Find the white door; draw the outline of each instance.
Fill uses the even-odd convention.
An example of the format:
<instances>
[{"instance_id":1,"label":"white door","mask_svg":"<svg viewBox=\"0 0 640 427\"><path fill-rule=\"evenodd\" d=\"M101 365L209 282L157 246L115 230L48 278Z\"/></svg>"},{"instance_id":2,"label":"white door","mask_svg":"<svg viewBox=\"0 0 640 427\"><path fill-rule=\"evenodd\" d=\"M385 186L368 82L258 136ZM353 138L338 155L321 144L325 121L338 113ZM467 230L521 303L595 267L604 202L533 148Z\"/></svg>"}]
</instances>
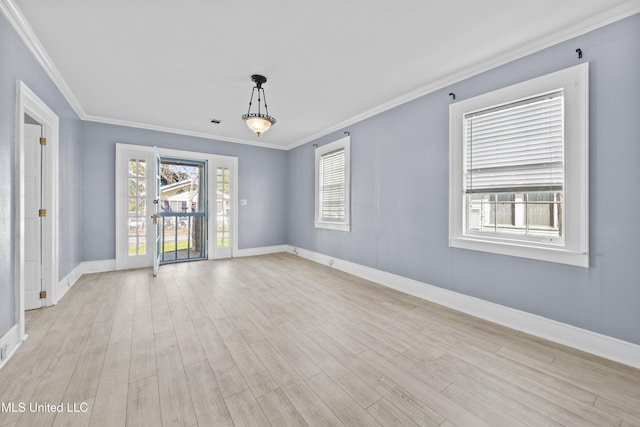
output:
<instances>
[{"instance_id":1,"label":"white door","mask_svg":"<svg viewBox=\"0 0 640 427\"><path fill-rule=\"evenodd\" d=\"M156 232L151 216L155 210L154 200L156 183L155 161L153 149L148 147L133 147L122 144L116 144L116 269L130 269L152 266Z\"/></svg>"},{"instance_id":2,"label":"white door","mask_svg":"<svg viewBox=\"0 0 640 427\"><path fill-rule=\"evenodd\" d=\"M42 307L44 301L40 299L40 293L43 289L42 284L42 223L44 219L39 216L39 211L42 206L42 157L45 153L39 141L42 134L42 127L38 125L25 123L24 170L25 198L25 226L24 245L25 249L24 264L24 305L25 311Z\"/></svg>"},{"instance_id":3,"label":"white door","mask_svg":"<svg viewBox=\"0 0 640 427\"><path fill-rule=\"evenodd\" d=\"M235 229L233 210L236 204L233 188L234 183L233 174L233 163L229 161L216 160L210 170L215 180L212 193L215 197L210 198L213 202L213 206L210 206L211 215L214 220L210 222L214 234L213 247L214 249L212 258L217 259L232 257L233 237Z\"/></svg>"},{"instance_id":4,"label":"white door","mask_svg":"<svg viewBox=\"0 0 640 427\"><path fill-rule=\"evenodd\" d=\"M154 238L153 257L154 257L153 264L153 276L156 277L159 271L160 262L162 253L160 245L162 236L161 232L160 209L161 187L161 158L157 148L154 148L155 166L155 174L154 172L155 181L154 198L152 207L153 213L151 217L153 220L153 226L155 234Z\"/></svg>"}]
</instances>

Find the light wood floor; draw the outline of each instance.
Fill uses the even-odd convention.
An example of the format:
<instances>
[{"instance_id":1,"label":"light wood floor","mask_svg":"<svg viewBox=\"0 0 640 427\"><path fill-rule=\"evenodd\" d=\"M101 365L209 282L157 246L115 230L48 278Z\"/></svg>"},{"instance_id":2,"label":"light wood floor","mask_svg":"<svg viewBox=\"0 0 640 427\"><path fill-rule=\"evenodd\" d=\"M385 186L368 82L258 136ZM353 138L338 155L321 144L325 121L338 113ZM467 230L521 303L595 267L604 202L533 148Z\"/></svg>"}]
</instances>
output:
<instances>
[{"instance_id":1,"label":"light wood floor","mask_svg":"<svg viewBox=\"0 0 640 427\"><path fill-rule=\"evenodd\" d=\"M165 265L155 279L148 269L83 276L58 305L29 315L28 339L0 372L0 403L27 404L26 412L0 413L0 426L156 426L307 425L342 426L374 425L395 426L520 426L525 425L640 426L640 371L497 326L284 253L259 257ZM65 404L65 412L29 412L29 403ZM80 412L66 412L67 404Z\"/></svg>"}]
</instances>

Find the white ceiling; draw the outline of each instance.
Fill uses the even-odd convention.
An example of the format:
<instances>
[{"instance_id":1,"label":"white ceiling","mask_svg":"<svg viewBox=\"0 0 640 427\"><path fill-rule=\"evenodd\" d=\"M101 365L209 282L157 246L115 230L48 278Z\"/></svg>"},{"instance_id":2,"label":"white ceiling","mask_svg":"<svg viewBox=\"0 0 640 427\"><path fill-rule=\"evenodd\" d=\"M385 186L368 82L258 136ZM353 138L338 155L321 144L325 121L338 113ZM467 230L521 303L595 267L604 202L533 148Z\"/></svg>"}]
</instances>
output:
<instances>
[{"instance_id":1,"label":"white ceiling","mask_svg":"<svg viewBox=\"0 0 640 427\"><path fill-rule=\"evenodd\" d=\"M424 0L330 0L310 2L289 0L258 1L254 0L0 0L26 17L26 33L33 31L63 91L83 119L157 129L224 140L285 148L296 146L368 116L497 65L640 11L640 0L547 0L525 1L503 0L466 0L446 1ZM278 122L258 139L239 118L247 111L251 87L250 74L264 74L269 81L264 85L271 113ZM210 123L212 117L223 121L218 126Z\"/></svg>"}]
</instances>

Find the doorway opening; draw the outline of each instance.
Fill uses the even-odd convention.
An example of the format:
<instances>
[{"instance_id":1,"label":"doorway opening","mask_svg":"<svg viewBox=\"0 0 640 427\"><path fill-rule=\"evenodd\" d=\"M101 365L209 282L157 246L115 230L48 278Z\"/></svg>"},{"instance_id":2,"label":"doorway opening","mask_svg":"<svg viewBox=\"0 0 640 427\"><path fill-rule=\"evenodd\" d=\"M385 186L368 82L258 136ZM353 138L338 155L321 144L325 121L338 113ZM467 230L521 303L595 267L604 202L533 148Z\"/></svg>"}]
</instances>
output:
<instances>
[{"instance_id":1,"label":"doorway opening","mask_svg":"<svg viewBox=\"0 0 640 427\"><path fill-rule=\"evenodd\" d=\"M160 259L160 263L166 263L206 259L207 237L207 191L206 186L207 166L206 162L191 160L161 157L159 168L160 187L159 208L160 235L158 252Z\"/></svg>"}]
</instances>

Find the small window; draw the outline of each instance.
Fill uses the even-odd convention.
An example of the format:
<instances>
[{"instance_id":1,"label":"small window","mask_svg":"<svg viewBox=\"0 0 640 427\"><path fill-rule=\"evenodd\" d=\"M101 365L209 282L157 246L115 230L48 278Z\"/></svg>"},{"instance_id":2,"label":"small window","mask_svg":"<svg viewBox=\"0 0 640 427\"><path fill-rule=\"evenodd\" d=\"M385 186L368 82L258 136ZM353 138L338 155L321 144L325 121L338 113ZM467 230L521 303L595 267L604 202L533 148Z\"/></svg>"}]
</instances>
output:
<instances>
[{"instance_id":1,"label":"small window","mask_svg":"<svg viewBox=\"0 0 640 427\"><path fill-rule=\"evenodd\" d=\"M584 266L588 266L588 63L453 104L450 109L450 246Z\"/></svg>"},{"instance_id":2,"label":"small window","mask_svg":"<svg viewBox=\"0 0 640 427\"><path fill-rule=\"evenodd\" d=\"M346 137L318 148L315 153L316 175L316 190L315 227L346 231L350 231L350 214L349 203L350 189L349 168L350 146L350 137Z\"/></svg>"}]
</instances>

